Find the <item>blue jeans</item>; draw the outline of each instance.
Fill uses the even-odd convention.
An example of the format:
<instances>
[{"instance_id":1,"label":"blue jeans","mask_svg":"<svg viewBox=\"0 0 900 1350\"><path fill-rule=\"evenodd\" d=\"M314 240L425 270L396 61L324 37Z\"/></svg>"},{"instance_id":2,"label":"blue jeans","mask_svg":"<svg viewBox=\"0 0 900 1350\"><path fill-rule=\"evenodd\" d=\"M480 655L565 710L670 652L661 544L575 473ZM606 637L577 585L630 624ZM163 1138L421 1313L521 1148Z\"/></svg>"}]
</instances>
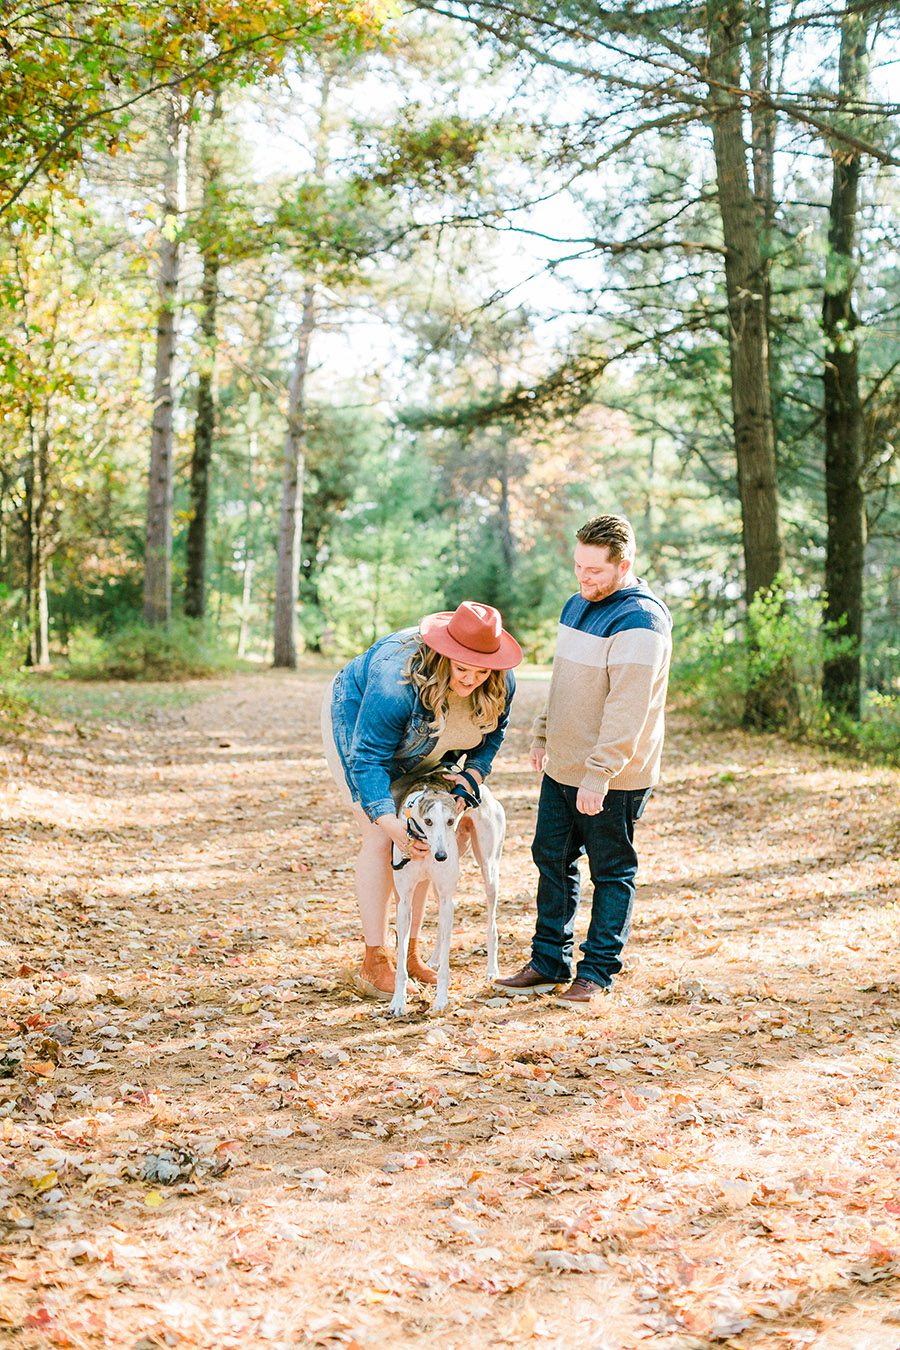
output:
<instances>
[{"instance_id":1,"label":"blue jeans","mask_svg":"<svg viewBox=\"0 0 900 1350\"><path fill-rule=\"evenodd\" d=\"M545 774L542 783L532 855L539 872L536 927L532 947L532 965L543 975L561 982L571 979L575 921L580 895L579 856L587 854L593 894L590 922L576 976L608 987L622 967L621 953L629 935L638 859L633 846L634 823L641 816L652 789L608 790L601 812L593 817L576 811L577 788L560 784Z\"/></svg>"}]
</instances>

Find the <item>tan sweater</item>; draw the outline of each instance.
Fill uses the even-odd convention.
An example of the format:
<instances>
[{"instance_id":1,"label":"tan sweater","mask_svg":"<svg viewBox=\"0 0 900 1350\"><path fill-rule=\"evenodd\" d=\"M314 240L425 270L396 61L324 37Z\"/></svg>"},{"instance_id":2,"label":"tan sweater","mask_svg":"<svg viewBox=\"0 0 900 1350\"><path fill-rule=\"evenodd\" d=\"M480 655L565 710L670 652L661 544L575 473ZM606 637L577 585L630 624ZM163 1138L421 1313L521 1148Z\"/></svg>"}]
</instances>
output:
<instances>
[{"instance_id":1,"label":"tan sweater","mask_svg":"<svg viewBox=\"0 0 900 1350\"><path fill-rule=\"evenodd\" d=\"M667 609L642 582L638 582L594 604L572 596L562 611L547 705L533 725L534 745L547 751L546 773L558 782L596 792L647 788L658 782L664 734L664 711L671 651L671 620Z\"/></svg>"}]
</instances>

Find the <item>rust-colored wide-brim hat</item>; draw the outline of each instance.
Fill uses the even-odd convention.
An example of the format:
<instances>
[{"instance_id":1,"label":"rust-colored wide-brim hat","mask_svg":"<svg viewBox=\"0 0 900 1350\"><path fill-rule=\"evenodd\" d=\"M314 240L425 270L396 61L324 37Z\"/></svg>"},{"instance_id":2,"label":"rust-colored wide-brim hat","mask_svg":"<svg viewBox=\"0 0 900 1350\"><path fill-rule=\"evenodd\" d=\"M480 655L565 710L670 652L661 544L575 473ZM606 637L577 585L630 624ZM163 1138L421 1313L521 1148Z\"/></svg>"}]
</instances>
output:
<instances>
[{"instance_id":1,"label":"rust-colored wide-brim hat","mask_svg":"<svg viewBox=\"0 0 900 1350\"><path fill-rule=\"evenodd\" d=\"M442 612L431 614L422 619L419 630L422 640L429 648L457 662L482 669L505 670L516 666L523 660L523 654L518 642L503 628L500 612L493 607L465 600L452 612Z\"/></svg>"}]
</instances>

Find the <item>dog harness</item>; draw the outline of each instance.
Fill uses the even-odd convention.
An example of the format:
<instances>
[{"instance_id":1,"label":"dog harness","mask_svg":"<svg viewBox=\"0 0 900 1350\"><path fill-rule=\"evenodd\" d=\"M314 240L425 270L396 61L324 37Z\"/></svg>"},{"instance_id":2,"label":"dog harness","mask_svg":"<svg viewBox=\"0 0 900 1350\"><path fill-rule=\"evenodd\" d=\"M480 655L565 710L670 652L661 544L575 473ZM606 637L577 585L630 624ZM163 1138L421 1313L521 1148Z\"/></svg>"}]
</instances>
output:
<instances>
[{"instance_id":1,"label":"dog harness","mask_svg":"<svg viewBox=\"0 0 900 1350\"><path fill-rule=\"evenodd\" d=\"M450 791L450 795L460 798L464 803L466 809L475 809L480 805L481 797L479 782L472 774L463 769L456 772L467 781L468 788L461 783L457 783Z\"/></svg>"}]
</instances>

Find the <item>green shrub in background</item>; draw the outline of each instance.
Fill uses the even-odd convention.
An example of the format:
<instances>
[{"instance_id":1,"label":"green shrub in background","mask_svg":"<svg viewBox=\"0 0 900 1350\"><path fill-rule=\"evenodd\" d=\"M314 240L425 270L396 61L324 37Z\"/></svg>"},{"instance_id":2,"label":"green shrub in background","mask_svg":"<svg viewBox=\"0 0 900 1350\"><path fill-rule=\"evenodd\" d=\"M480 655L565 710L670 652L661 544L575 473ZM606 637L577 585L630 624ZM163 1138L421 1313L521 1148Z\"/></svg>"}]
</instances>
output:
<instances>
[{"instance_id":1,"label":"green shrub in background","mask_svg":"<svg viewBox=\"0 0 900 1350\"><path fill-rule=\"evenodd\" d=\"M874 762L895 766L900 765L900 696L870 691L864 696L863 719L858 722L846 717L838 717L822 707L819 719L812 729L814 739Z\"/></svg>"},{"instance_id":2,"label":"green shrub in background","mask_svg":"<svg viewBox=\"0 0 900 1350\"><path fill-rule=\"evenodd\" d=\"M695 714L706 720L725 726L739 726L742 720L747 682L747 653L741 635L735 631L735 626L722 619L692 627L688 610L675 615L673 642L674 652L672 675L673 688Z\"/></svg>"},{"instance_id":3,"label":"green shrub in background","mask_svg":"<svg viewBox=\"0 0 900 1350\"><path fill-rule=\"evenodd\" d=\"M25 653L25 645L21 637L14 634L0 632L0 735L20 730L31 707L25 692L21 668Z\"/></svg>"},{"instance_id":4,"label":"green shrub in background","mask_svg":"<svg viewBox=\"0 0 900 1350\"><path fill-rule=\"evenodd\" d=\"M213 676L233 668L235 659L220 647L202 624L182 619L173 621L166 627L149 627L142 624L131 624L106 637L85 628L76 629L70 637L68 674L74 678L88 680L125 680L170 681Z\"/></svg>"},{"instance_id":5,"label":"green shrub in background","mask_svg":"<svg viewBox=\"0 0 900 1350\"><path fill-rule=\"evenodd\" d=\"M822 664L829 657L844 653L853 639L837 634L828 635L823 622L823 601L798 594L783 580L767 593L756 596L749 610L747 628L721 621L692 629L686 625L684 612L676 622L674 686L697 715L720 726L738 726L742 723L748 691L767 677L789 667L795 672L799 701L796 735L888 763L900 763L900 699L893 695L869 693L862 722L836 718L824 706L821 693ZM754 632L754 644L747 643L746 630Z\"/></svg>"}]
</instances>

